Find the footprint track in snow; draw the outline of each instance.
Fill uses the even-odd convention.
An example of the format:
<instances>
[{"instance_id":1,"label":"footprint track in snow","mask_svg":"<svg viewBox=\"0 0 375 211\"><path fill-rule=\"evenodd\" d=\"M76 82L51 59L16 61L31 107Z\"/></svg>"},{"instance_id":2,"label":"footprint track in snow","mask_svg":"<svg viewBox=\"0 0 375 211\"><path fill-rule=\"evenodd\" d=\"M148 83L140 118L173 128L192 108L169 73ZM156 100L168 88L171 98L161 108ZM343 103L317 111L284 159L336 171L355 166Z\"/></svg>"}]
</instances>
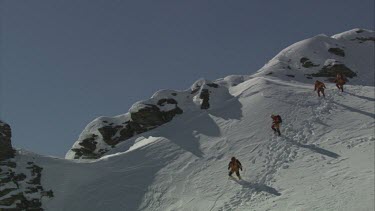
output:
<instances>
[{"instance_id":1,"label":"footprint track in snow","mask_svg":"<svg viewBox=\"0 0 375 211\"><path fill-rule=\"evenodd\" d=\"M298 121L297 119L292 120L292 122L284 125L284 131L282 137L273 136L266 142L261 144L256 148L258 157L251 158L251 162L255 163L256 160L260 160L264 163L261 176L256 178L254 182L267 185L275 181L274 177L278 170L289 168L290 163L296 159L300 150L300 148L287 141L287 138L297 143L307 144L316 138L314 138L315 133L314 130L316 121L324 122L327 117L327 114L332 114L333 107L332 102L334 99L334 94L330 94L324 99L319 99L319 103L308 104L312 102L306 102L306 97L312 97L308 92L307 96L302 96L299 101L293 103L297 104L291 112L297 112L300 106L307 107L311 110L312 115L303 122L297 130L294 128L292 123ZM251 189L242 187L228 202L225 202L223 206L218 209L218 211L235 210L239 208L240 206L249 204L256 200L254 196L257 194L264 194L264 193ZM247 179L247 174L243 176Z\"/></svg>"}]
</instances>

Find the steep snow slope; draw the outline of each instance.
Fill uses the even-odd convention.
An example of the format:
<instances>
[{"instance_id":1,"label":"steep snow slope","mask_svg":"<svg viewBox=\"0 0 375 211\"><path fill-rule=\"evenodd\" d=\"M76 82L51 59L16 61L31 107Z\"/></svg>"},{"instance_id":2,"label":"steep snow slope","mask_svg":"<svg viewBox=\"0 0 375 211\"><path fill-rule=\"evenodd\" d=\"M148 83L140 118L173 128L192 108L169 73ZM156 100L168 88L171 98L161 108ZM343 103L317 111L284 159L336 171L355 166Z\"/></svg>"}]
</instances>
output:
<instances>
[{"instance_id":1,"label":"steep snow slope","mask_svg":"<svg viewBox=\"0 0 375 211\"><path fill-rule=\"evenodd\" d=\"M326 100L317 98L310 85L263 78L254 78L230 90L237 97L217 109L182 115L173 121L122 144L110 154L96 161L72 161L57 159L49 159L33 155L18 155L18 159L28 159L32 156L36 157L34 162L44 167L42 181L45 188L53 190L55 197L44 202L45 208L49 210L198 210L266 210L270 208L277 210L322 210L351 210L356 207L371 211L374 207L373 201L374 179L374 133L374 92L373 87L348 87L347 93L341 94L330 85ZM244 166L243 181L239 182L228 180L226 168L231 155L238 157ZM269 115L273 112L279 113L284 117L282 131L284 137L275 137L271 132Z\"/></svg>"},{"instance_id":2,"label":"steep snow slope","mask_svg":"<svg viewBox=\"0 0 375 211\"><path fill-rule=\"evenodd\" d=\"M350 80L342 94L334 85L327 83L326 99L318 98L313 89L313 80L306 78L306 74L317 73L320 69L294 69L295 78L284 76L290 73L280 67L283 61L295 60L297 66L301 56L310 56L313 64L325 61L328 54L321 53L320 59L313 58L309 49L320 48L321 37L307 48L305 44L291 46L283 51L254 76L231 76L211 82L200 80L188 90L179 92L168 90L156 93L151 99L135 104L128 114L112 118L103 117L89 124L75 145L81 147L80 142L97 134L92 140L101 144L95 146L106 150L101 158L92 160L68 160L46 157L19 150L14 160L21 168L31 160L37 165L43 167L41 182L45 190L53 190L53 198L42 197L43 207L47 210L179 210L212 210L374 210L374 132L375 96L373 82L374 69L374 61L365 62L367 56L374 56L374 42L355 39L358 29L325 39L330 41L347 42L345 54L349 60L342 61L349 68L357 67L357 76ZM128 115L139 112L147 104L158 113L179 107L184 112L173 116L171 120L139 133L134 133L130 138L108 147L97 128L119 124L130 120ZM228 179L227 166L231 156L236 156L243 164L242 181ZM283 118L282 137L275 136L270 128L272 113L280 114ZM201 109L204 99L200 97L204 89L208 89L210 108ZM164 101L159 105L159 100L174 98L177 104ZM362 31L366 36L373 37L373 32ZM174 105L165 110L166 103ZM287 54L284 52L305 52ZM22 182L20 188L26 188Z\"/></svg>"}]
</instances>

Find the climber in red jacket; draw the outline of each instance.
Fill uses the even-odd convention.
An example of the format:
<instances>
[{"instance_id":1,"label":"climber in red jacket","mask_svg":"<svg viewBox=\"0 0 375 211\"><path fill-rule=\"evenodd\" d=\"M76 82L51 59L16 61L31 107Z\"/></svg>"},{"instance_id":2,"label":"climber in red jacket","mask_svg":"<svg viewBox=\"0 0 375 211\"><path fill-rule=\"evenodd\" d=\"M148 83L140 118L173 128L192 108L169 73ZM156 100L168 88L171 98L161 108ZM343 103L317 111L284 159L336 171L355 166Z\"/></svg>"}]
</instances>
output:
<instances>
[{"instance_id":1,"label":"climber in red jacket","mask_svg":"<svg viewBox=\"0 0 375 211\"><path fill-rule=\"evenodd\" d=\"M282 119L281 119L280 115L271 115L272 121L273 119L272 127L271 127L274 132L277 133L278 133L279 137L281 135L280 128L280 124L282 123Z\"/></svg>"}]
</instances>

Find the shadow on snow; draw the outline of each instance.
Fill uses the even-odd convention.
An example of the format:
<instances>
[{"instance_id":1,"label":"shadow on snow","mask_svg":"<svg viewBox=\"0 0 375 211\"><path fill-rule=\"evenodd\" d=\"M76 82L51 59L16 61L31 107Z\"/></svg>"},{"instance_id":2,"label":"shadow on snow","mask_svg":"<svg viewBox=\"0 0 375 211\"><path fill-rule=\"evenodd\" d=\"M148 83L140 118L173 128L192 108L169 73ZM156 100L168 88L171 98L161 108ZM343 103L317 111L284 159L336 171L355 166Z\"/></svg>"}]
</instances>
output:
<instances>
[{"instance_id":1,"label":"shadow on snow","mask_svg":"<svg viewBox=\"0 0 375 211\"><path fill-rule=\"evenodd\" d=\"M244 180L240 180L234 179L232 180L239 184L244 188L250 189L255 191L256 192L266 192L273 195L280 196L281 194L275 188L265 185L266 184L252 183Z\"/></svg>"},{"instance_id":2,"label":"shadow on snow","mask_svg":"<svg viewBox=\"0 0 375 211\"><path fill-rule=\"evenodd\" d=\"M360 114L368 116L372 118L375 118L375 114L374 113L370 113L368 112L362 111L358 109L345 105L337 102L332 102L334 103L349 110L350 111L360 113Z\"/></svg>"},{"instance_id":3,"label":"shadow on snow","mask_svg":"<svg viewBox=\"0 0 375 211\"><path fill-rule=\"evenodd\" d=\"M344 93L357 97L361 99L372 101L375 101L375 99L373 98L363 96L357 95L353 93L348 92L344 92Z\"/></svg>"},{"instance_id":4,"label":"shadow on snow","mask_svg":"<svg viewBox=\"0 0 375 211\"><path fill-rule=\"evenodd\" d=\"M308 145L302 144L288 138L285 138L285 141L292 144L297 146L300 147L305 148L317 153L328 156L328 157L335 158L335 159L341 156L338 154L324 149L311 144Z\"/></svg>"}]
</instances>

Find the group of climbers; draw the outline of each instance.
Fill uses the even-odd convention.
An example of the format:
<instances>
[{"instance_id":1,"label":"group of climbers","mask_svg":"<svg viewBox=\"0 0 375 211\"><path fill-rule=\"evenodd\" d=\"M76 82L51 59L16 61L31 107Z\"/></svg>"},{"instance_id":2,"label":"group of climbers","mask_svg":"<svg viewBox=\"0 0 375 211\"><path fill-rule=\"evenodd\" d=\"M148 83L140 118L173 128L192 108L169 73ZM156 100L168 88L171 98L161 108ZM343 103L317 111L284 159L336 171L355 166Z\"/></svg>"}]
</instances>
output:
<instances>
[{"instance_id":1,"label":"group of climbers","mask_svg":"<svg viewBox=\"0 0 375 211\"><path fill-rule=\"evenodd\" d=\"M348 81L344 74L340 73L338 73L334 81L336 83L336 87L343 92L343 88L344 84ZM314 91L317 91L319 98L320 96L320 94L322 94L324 98L325 96L324 91L326 88L325 84L323 82L316 80L315 85Z\"/></svg>"},{"instance_id":2,"label":"group of climbers","mask_svg":"<svg viewBox=\"0 0 375 211\"><path fill-rule=\"evenodd\" d=\"M228 166L229 174L230 177L232 177L232 174L235 172L238 178L241 179L241 177L239 171L240 169L242 172L242 165L239 160L234 157L232 157L230 162ZM275 134L277 133L279 137L280 135L281 137L280 126L282 122L281 116L279 115L272 114L271 116L272 120L272 125L271 127ZM339 73L338 73L334 81L336 83L336 87L342 92L343 92L343 85L348 81L344 75L345 74ZM314 90L315 92L316 90L319 98L321 93L322 94L324 98L325 96L324 90L327 88L323 82L316 80Z\"/></svg>"}]
</instances>

